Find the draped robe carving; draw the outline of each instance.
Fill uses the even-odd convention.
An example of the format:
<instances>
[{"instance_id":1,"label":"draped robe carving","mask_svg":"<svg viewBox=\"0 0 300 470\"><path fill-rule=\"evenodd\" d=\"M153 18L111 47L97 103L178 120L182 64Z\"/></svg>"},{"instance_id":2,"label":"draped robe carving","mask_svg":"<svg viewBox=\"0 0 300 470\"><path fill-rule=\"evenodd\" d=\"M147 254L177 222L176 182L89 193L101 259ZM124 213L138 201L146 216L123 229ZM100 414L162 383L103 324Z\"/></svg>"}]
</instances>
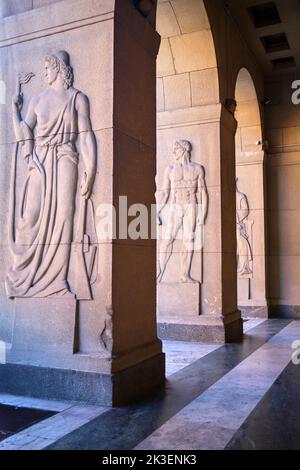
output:
<instances>
[{"instance_id":1,"label":"draped robe carving","mask_svg":"<svg viewBox=\"0 0 300 470\"><path fill-rule=\"evenodd\" d=\"M9 225L9 245L12 255L13 261L6 278L6 289L9 297L46 297L57 296L81 298L75 287L70 285L69 278L71 251L74 234L74 219L76 195L78 183L78 164L79 156L76 146L78 135L78 120L76 102L79 98L88 100L83 94L71 86L65 92L59 106L53 104L53 108L45 110L45 114L37 112L36 124L33 130L23 119L20 123L24 140L17 145L12 168ZM17 161L24 157L28 164L25 182L20 192L16 186ZM86 283L89 291L89 274L84 263L76 264L78 283ZM87 198L81 196L83 207L86 208ZM37 98L43 101L43 93ZM95 138L93 132L89 130L93 140ZM91 299L90 292L85 296ZM83 244L83 239L77 241Z\"/></svg>"}]
</instances>

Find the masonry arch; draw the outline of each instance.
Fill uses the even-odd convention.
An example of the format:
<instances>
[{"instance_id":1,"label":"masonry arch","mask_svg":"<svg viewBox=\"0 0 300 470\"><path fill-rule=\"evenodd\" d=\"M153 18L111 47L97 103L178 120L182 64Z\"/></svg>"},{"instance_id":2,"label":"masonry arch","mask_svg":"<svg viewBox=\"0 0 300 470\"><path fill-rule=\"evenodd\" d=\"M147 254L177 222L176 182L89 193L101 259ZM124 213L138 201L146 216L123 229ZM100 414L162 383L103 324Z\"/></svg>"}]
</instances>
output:
<instances>
[{"instance_id":1,"label":"masonry arch","mask_svg":"<svg viewBox=\"0 0 300 470\"><path fill-rule=\"evenodd\" d=\"M165 111L169 112L180 109L187 109L219 102L219 83L216 52L212 33L204 2L200 0L167 0L158 2L157 23L157 29L162 39L157 65L157 95L158 99L157 106L158 113Z\"/></svg>"},{"instance_id":2,"label":"masonry arch","mask_svg":"<svg viewBox=\"0 0 300 470\"><path fill-rule=\"evenodd\" d=\"M158 323L170 323L178 325L186 323L184 316L188 316L192 328L198 339L214 340L224 326L224 319L227 313L231 315L228 330L234 325L237 338L241 332L236 302L236 290L230 287L236 284L235 254L234 161L234 144L235 122L233 115L221 104L220 90L225 88L224 83L220 85L220 78L217 52L211 25L205 2L200 0L163 0L158 2L157 21L157 29L162 39L157 65L157 191L158 197L164 191L163 176L167 167L173 163L173 146L175 142L182 139L190 142L192 147L191 157L193 162L203 166L208 195L209 207L207 218L203 227L202 245L195 247L191 268L191 277L199 283L197 286L180 282L182 272L181 263L185 247L180 240L176 241L165 274L164 283L158 285ZM226 218L224 211L225 197L227 197L227 211ZM223 152L230 155L226 162L222 155ZM191 339L188 334L185 338L177 336L178 339ZM158 243L158 259L160 255L160 243Z\"/></svg>"}]
</instances>

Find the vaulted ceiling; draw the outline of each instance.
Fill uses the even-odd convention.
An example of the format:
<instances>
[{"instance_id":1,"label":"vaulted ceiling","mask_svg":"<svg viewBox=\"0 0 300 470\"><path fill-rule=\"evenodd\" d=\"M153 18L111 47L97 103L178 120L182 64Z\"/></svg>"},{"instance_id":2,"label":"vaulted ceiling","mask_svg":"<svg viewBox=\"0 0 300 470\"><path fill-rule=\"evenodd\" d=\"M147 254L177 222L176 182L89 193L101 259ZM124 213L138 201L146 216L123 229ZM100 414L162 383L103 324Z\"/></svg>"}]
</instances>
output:
<instances>
[{"instance_id":1,"label":"vaulted ceiling","mask_svg":"<svg viewBox=\"0 0 300 470\"><path fill-rule=\"evenodd\" d=\"M257 58L266 76L300 71L300 0L276 0L272 1L264 0L226 0L230 13L234 19L251 49Z\"/></svg>"}]
</instances>

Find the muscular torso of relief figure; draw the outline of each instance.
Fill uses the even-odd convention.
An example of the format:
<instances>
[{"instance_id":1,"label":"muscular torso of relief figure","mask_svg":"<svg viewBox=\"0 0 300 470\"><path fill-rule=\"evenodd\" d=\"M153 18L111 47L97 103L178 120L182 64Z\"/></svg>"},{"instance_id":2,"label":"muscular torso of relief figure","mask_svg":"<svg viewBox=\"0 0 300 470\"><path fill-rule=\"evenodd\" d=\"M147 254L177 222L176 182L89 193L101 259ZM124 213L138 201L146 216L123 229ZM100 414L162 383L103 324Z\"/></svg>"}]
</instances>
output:
<instances>
[{"instance_id":1,"label":"muscular torso of relief figure","mask_svg":"<svg viewBox=\"0 0 300 470\"><path fill-rule=\"evenodd\" d=\"M184 165L176 165L172 166L169 176L171 183L171 189L170 202L174 204L197 204L198 181L201 174L202 168L200 165L192 164L188 164Z\"/></svg>"}]
</instances>

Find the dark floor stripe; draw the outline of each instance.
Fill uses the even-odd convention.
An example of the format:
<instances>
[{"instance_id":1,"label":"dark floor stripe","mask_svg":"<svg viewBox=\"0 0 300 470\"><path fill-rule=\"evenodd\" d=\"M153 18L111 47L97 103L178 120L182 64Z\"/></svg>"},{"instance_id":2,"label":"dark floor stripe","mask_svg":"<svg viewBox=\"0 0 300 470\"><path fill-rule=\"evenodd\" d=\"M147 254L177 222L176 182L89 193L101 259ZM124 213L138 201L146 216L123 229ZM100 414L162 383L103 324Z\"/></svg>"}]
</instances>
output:
<instances>
[{"instance_id":1,"label":"dark floor stripe","mask_svg":"<svg viewBox=\"0 0 300 470\"><path fill-rule=\"evenodd\" d=\"M253 411L248 417L229 443L226 448L229 450L300 450L300 401L299 397L300 389L300 365L296 366L290 363L286 368Z\"/></svg>"},{"instance_id":2,"label":"dark floor stripe","mask_svg":"<svg viewBox=\"0 0 300 470\"><path fill-rule=\"evenodd\" d=\"M48 411L36 409L24 408L25 407L12 406L0 404L0 441L8 438L15 434L16 434L27 428L56 414L55 412Z\"/></svg>"},{"instance_id":3,"label":"dark floor stripe","mask_svg":"<svg viewBox=\"0 0 300 470\"><path fill-rule=\"evenodd\" d=\"M109 410L108 412L59 440L47 448L60 450L64 449L101 450L127 450L132 449L212 385L290 323L290 320L269 320L246 333L243 343L225 345L169 377L164 391L161 392L152 400L127 407Z\"/></svg>"}]
</instances>

